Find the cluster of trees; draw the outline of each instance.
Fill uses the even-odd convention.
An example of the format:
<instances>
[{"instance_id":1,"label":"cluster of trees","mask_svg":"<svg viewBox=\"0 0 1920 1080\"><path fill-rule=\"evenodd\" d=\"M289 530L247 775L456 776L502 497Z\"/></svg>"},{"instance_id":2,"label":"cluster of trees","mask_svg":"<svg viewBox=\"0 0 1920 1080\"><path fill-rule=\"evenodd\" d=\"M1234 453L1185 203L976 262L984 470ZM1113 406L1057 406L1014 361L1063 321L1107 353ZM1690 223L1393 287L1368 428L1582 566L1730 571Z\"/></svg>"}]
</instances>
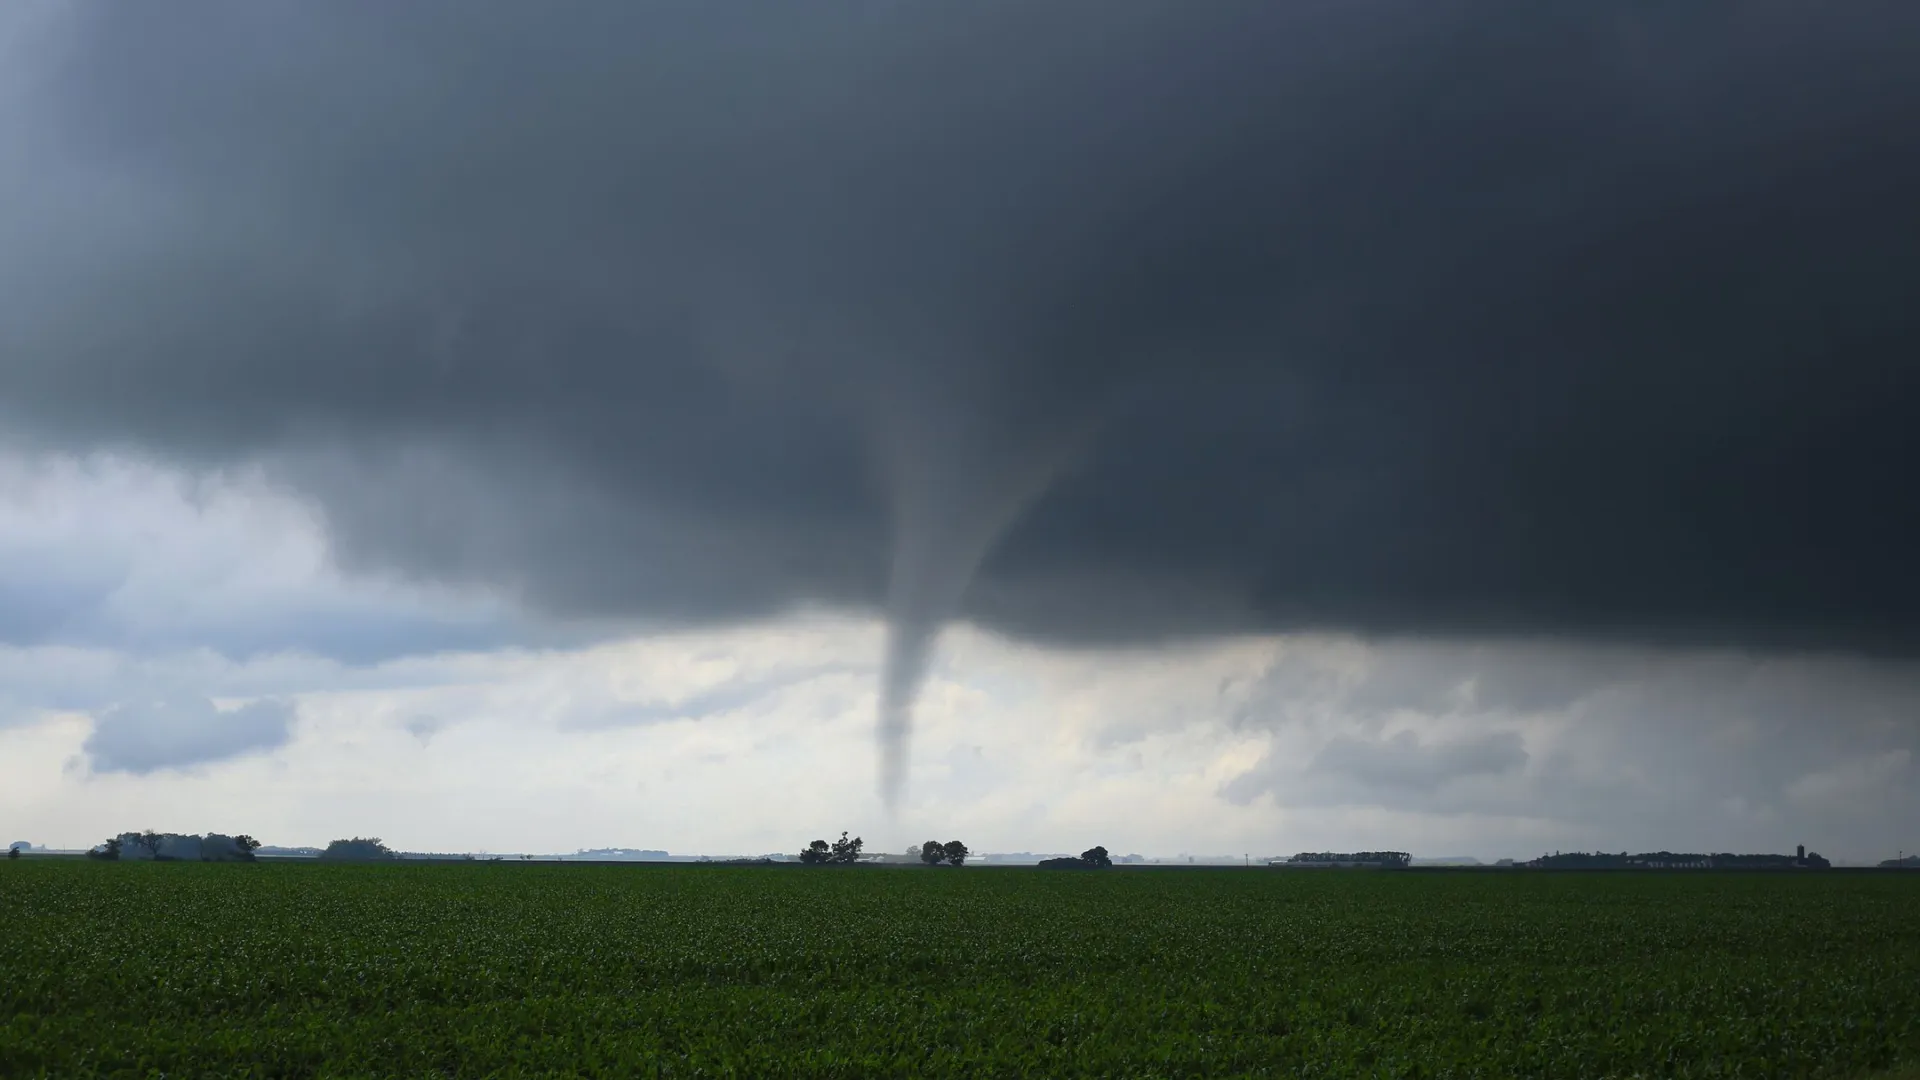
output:
<instances>
[{"instance_id":1,"label":"cluster of trees","mask_svg":"<svg viewBox=\"0 0 1920 1080\"><path fill-rule=\"evenodd\" d=\"M862 861L864 840L843 831L839 840L830 843L824 840L815 840L799 853L799 862L810 865L849 865ZM972 853L964 842L957 840L942 842L931 840L923 844L910 846L906 855L930 866L947 865L962 866ZM878 858L885 860L888 856L882 855Z\"/></svg>"},{"instance_id":2,"label":"cluster of trees","mask_svg":"<svg viewBox=\"0 0 1920 1080\"><path fill-rule=\"evenodd\" d=\"M971 853L967 845L957 839L943 843L931 840L921 845L909 847L907 854L918 859L929 866L947 865L962 866Z\"/></svg>"},{"instance_id":3,"label":"cluster of trees","mask_svg":"<svg viewBox=\"0 0 1920 1080\"><path fill-rule=\"evenodd\" d=\"M128 832L108 839L85 853L89 858L114 861L124 858L163 861L255 861L255 851L261 846L259 841L246 834L233 835L213 834L198 835L162 833L149 830L141 833Z\"/></svg>"},{"instance_id":4,"label":"cluster of trees","mask_svg":"<svg viewBox=\"0 0 1920 1080\"><path fill-rule=\"evenodd\" d=\"M349 839L337 839L329 843L318 857L333 860L383 860L399 858L398 854L382 842L381 838L366 838L356 837Z\"/></svg>"},{"instance_id":5,"label":"cluster of trees","mask_svg":"<svg viewBox=\"0 0 1920 1080\"><path fill-rule=\"evenodd\" d=\"M1770 854L1696 853L1663 851L1643 853L1569 852L1542 856L1527 863L1528 867L1549 869L1827 869L1831 863L1817 853L1807 852L1802 848L1794 854Z\"/></svg>"},{"instance_id":6,"label":"cluster of trees","mask_svg":"<svg viewBox=\"0 0 1920 1080\"><path fill-rule=\"evenodd\" d=\"M203 836L148 832L126 833L110 838L86 853L89 858L112 861L127 859L166 861L254 861L261 842L248 835L207 834ZM398 854L377 838L355 838L334 840L318 854L320 858L338 860L382 860L399 858Z\"/></svg>"},{"instance_id":7,"label":"cluster of trees","mask_svg":"<svg viewBox=\"0 0 1920 1080\"><path fill-rule=\"evenodd\" d=\"M1102 869L1111 867L1113 862L1107 849L1102 846L1096 846L1085 851L1078 857L1065 857L1043 860L1037 865L1042 868L1057 869Z\"/></svg>"},{"instance_id":8,"label":"cluster of trees","mask_svg":"<svg viewBox=\"0 0 1920 1080\"><path fill-rule=\"evenodd\" d=\"M1411 853L1394 851L1364 851L1349 853L1321 852L1303 852L1290 857L1287 862L1292 865L1361 866L1375 866L1395 868L1405 868L1411 864Z\"/></svg>"},{"instance_id":9,"label":"cluster of trees","mask_svg":"<svg viewBox=\"0 0 1920 1080\"><path fill-rule=\"evenodd\" d=\"M860 837L849 838L844 830L840 839L830 844L823 840L814 840L798 855L801 862L810 865L846 865L860 861L863 841Z\"/></svg>"}]
</instances>

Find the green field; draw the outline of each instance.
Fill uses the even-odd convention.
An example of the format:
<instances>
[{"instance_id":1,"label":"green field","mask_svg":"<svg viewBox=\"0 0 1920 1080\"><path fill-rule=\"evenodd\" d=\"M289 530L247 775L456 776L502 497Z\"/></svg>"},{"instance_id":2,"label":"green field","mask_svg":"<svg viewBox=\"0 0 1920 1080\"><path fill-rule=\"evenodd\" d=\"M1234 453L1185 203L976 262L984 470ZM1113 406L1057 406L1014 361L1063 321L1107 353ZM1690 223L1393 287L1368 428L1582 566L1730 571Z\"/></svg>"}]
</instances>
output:
<instances>
[{"instance_id":1,"label":"green field","mask_svg":"<svg viewBox=\"0 0 1920 1080\"><path fill-rule=\"evenodd\" d=\"M32 858L0 864L0 1076L964 1075L1101 1076L1854 1076L1920 1061L1920 875L1406 873L1164 870L1051 873L1036 870L462 864L396 865L102 863Z\"/></svg>"}]
</instances>

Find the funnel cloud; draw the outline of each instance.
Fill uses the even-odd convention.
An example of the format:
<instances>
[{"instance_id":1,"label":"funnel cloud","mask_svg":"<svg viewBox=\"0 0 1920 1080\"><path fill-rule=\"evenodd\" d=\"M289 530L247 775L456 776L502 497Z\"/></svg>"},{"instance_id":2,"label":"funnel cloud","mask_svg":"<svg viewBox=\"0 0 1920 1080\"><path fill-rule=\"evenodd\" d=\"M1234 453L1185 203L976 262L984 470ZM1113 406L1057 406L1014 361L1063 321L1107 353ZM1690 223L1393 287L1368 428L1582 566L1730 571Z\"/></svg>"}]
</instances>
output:
<instances>
[{"instance_id":1,"label":"funnel cloud","mask_svg":"<svg viewBox=\"0 0 1920 1080\"><path fill-rule=\"evenodd\" d=\"M1733 8L1304 2L740 5L268 2L6 8L0 28L0 424L39 450L127 449L186 468L258 467L320 508L334 557L347 571L492 590L553 621L616 627L730 623L813 605L883 613L891 627L879 699L882 792L900 791L914 695L942 626L962 619L1026 641L1109 646L1280 628L1418 638L1530 637L1911 659L1920 645L1920 513L1907 489L1920 468L1920 142L1920 8L1868 0L1837 10L1766 0Z\"/></svg>"}]
</instances>

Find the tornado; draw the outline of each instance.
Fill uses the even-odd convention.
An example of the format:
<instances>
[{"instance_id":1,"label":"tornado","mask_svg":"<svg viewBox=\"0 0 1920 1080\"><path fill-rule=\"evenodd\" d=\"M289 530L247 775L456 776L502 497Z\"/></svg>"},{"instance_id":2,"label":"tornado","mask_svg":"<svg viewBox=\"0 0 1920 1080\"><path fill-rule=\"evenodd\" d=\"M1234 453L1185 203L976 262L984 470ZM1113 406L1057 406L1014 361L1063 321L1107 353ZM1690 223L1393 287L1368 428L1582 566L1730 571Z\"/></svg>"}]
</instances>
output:
<instances>
[{"instance_id":1,"label":"tornado","mask_svg":"<svg viewBox=\"0 0 1920 1080\"><path fill-rule=\"evenodd\" d=\"M1057 409L1023 432L991 431L970 424L953 409L894 409L880 426L879 450L892 508L892 554L885 610L886 638L879 691L877 732L879 793L889 815L897 812L904 792L915 702L934 657L941 630L959 611L967 589L982 562L1024 513L1085 458L1096 434L1120 404L1117 395L1092 395Z\"/></svg>"}]
</instances>

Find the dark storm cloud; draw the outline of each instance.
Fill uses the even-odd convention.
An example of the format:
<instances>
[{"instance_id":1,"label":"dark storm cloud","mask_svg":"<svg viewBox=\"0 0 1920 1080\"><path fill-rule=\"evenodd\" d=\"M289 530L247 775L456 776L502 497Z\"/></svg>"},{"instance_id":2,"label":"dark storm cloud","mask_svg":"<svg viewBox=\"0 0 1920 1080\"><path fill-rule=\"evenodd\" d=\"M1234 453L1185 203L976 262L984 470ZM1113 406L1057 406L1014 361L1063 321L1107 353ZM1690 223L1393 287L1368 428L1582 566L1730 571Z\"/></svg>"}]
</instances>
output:
<instances>
[{"instance_id":1,"label":"dark storm cloud","mask_svg":"<svg viewBox=\"0 0 1920 1080\"><path fill-rule=\"evenodd\" d=\"M1522 632L1910 653L1920 641L1913 476L1919 468L1920 9L1907 2L1690 6L1220 2L1202 4L760 5L381 3L92 6L8 17L20 66L0 90L0 279L13 313L0 327L0 416L48 441L132 444L190 462L265 458L322 500L345 560L505 589L557 614L672 620L746 617L809 601L888 609L897 628L887 706L898 712L925 660L926 631L956 612L1017 633L1080 642L1276 626L1418 633Z\"/></svg>"}]
</instances>

